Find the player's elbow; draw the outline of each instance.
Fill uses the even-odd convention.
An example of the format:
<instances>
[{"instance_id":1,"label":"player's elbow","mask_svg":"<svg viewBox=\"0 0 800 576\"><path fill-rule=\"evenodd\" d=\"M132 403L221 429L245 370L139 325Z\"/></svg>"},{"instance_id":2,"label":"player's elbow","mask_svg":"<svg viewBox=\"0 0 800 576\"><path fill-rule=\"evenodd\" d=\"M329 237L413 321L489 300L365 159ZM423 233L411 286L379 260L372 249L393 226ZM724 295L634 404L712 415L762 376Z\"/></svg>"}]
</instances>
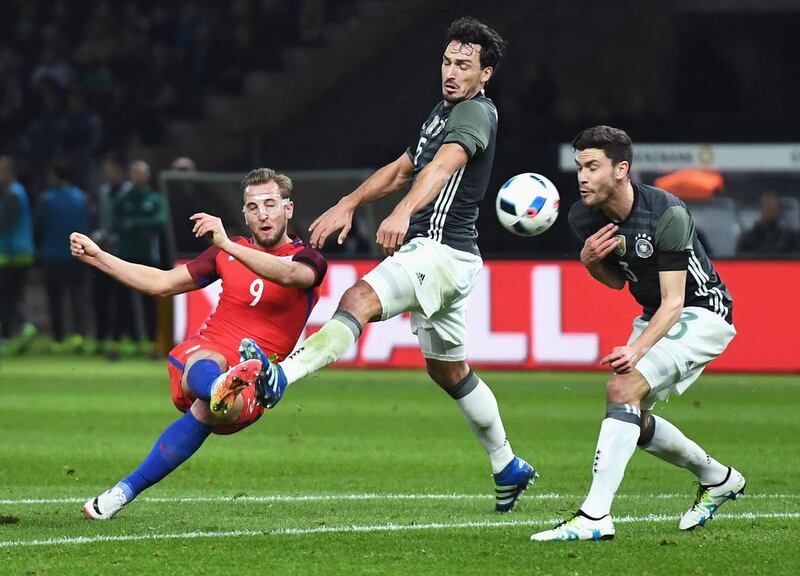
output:
<instances>
[{"instance_id":1,"label":"player's elbow","mask_svg":"<svg viewBox=\"0 0 800 576\"><path fill-rule=\"evenodd\" d=\"M662 297L660 307L668 312L677 319L681 315L684 305L684 299L682 295L672 296Z\"/></svg>"},{"instance_id":2,"label":"player's elbow","mask_svg":"<svg viewBox=\"0 0 800 576\"><path fill-rule=\"evenodd\" d=\"M308 265L298 262L294 262L288 269L284 271L275 282L284 287L293 288L305 289L309 288L315 284L316 278L314 271Z\"/></svg>"}]
</instances>

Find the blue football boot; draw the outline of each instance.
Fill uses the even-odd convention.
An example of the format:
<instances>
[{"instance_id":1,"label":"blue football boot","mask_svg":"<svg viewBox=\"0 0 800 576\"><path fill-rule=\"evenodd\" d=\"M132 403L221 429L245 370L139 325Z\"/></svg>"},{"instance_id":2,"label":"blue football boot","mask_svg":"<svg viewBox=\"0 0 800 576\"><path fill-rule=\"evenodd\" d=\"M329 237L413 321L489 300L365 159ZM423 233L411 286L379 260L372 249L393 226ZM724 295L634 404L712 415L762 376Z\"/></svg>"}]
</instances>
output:
<instances>
[{"instance_id":1,"label":"blue football boot","mask_svg":"<svg viewBox=\"0 0 800 576\"><path fill-rule=\"evenodd\" d=\"M533 467L520 457L515 456L512 460L501 472L494 474L496 498L495 512L504 513L512 511L525 490L531 485L538 476L537 472Z\"/></svg>"},{"instance_id":2,"label":"blue football boot","mask_svg":"<svg viewBox=\"0 0 800 576\"><path fill-rule=\"evenodd\" d=\"M249 338L245 338L241 340L239 348L240 360L256 359L261 361L262 367L255 384L257 402L267 409L272 409L281 399L287 386L287 379L280 365L272 362L255 341Z\"/></svg>"}]
</instances>

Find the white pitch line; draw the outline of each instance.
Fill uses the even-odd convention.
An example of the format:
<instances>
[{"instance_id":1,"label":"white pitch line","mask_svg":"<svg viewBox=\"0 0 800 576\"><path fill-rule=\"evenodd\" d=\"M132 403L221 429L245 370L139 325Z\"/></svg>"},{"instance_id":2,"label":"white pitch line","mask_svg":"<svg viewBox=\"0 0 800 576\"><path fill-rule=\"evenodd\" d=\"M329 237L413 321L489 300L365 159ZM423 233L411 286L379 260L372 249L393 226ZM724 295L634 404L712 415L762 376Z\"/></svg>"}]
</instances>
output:
<instances>
[{"instance_id":1,"label":"white pitch line","mask_svg":"<svg viewBox=\"0 0 800 576\"><path fill-rule=\"evenodd\" d=\"M386 494L374 493L361 493L363 494L295 495L266 495L174 497L139 497L137 502L162 503L198 503L211 502L286 503L305 502L390 500L487 500L492 499L492 494L440 494L390 493ZM0 505L28 505L85 503L88 497L52 498L37 499L31 498L9 499L0 499ZM638 494L616 494L616 499L679 499L691 498L691 493ZM566 500L583 498L585 495L549 493L526 493L525 500ZM764 493L760 494L747 494L745 498L760 500L785 499L800 499L800 494L777 494Z\"/></svg>"},{"instance_id":2,"label":"white pitch line","mask_svg":"<svg viewBox=\"0 0 800 576\"><path fill-rule=\"evenodd\" d=\"M210 538L236 538L254 536L298 536L337 533L362 533L481 528L550 526L560 522L564 518L552 518L544 520L522 520L444 523L410 524L406 525L396 524L336 526L322 526L310 528L289 528L274 530L240 530L207 532L197 531L177 533L106 536L102 535L33 540L0 541L0 548L27 547L57 545L72 545L111 542L132 542L150 540L164 540ZM780 519L800 519L800 513L739 513L737 514L720 514L714 518L720 519L733 520ZM670 515L649 515L645 516L626 516L613 518L616 523L662 522L676 521L679 517Z\"/></svg>"}]
</instances>

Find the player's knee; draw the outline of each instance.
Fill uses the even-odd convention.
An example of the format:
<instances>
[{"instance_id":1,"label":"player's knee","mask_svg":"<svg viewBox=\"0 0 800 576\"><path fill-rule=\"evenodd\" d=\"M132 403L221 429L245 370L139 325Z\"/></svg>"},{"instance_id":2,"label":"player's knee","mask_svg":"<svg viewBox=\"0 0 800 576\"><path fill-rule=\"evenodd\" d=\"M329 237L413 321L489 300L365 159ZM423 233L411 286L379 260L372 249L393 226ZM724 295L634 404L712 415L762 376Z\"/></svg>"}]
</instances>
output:
<instances>
[{"instance_id":1,"label":"player's knee","mask_svg":"<svg viewBox=\"0 0 800 576\"><path fill-rule=\"evenodd\" d=\"M426 369L430 377L441 387L447 391L450 392L460 387L464 379L471 371L465 361L459 362L440 361L428 359L426 363Z\"/></svg>"},{"instance_id":2,"label":"player's knee","mask_svg":"<svg viewBox=\"0 0 800 576\"><path fill-rule=\"evenodd\" d=\"M211 412L207 401L201 400L195 400L191 407L192 413L199 422L209 426L228 426L236 422L241 411L243 404L241 397L239 395L230 410L225 415L218 415Z\"/></svg>"},{"instance_id":3,"label":"player's knee","mask_svg":"<svg viewBox=\"0 0 800 576\"><path fill-rule=\"evenodd\" d=\"M608 403L631 404L638 405L641 398L638 395L632 379L629 374L615 374L607 383L606 387Z\"/></svg>"},{"instance_id":4,"label":"player's knee","mask_svg":"<svg viewBox=\"0 0 800 576\"><path fill-rule=\"evenodd\" d=\"M345 311L351 314L363 324L372 321L380 319L382 310L380 302L377 295L369 284L360 279L356 284L346 290L340 301L338 309Z\"/></svg>"}]
</instances>

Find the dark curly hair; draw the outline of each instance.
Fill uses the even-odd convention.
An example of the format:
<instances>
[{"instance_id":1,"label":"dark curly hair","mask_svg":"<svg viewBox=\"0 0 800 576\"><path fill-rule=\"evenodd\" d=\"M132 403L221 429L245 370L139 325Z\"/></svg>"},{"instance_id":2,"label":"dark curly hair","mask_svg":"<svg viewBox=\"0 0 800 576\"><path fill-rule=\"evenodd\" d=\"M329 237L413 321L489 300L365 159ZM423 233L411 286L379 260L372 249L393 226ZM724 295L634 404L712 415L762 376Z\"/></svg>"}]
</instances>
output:
<instances>
[{"instance_id":1,"label":"dark curly hair","mask_svg":"<svg viewBox=\"0 0 800 576\"><path fill-rule=\"evenodd\" d=\"M489 67L496 69L502 57L507 44L498 32L473 17L461 17L452 22L448 28L446 35L448 43L452 41L480 45L479 61L482 68Z\"/></svg>"}]
</instances>

